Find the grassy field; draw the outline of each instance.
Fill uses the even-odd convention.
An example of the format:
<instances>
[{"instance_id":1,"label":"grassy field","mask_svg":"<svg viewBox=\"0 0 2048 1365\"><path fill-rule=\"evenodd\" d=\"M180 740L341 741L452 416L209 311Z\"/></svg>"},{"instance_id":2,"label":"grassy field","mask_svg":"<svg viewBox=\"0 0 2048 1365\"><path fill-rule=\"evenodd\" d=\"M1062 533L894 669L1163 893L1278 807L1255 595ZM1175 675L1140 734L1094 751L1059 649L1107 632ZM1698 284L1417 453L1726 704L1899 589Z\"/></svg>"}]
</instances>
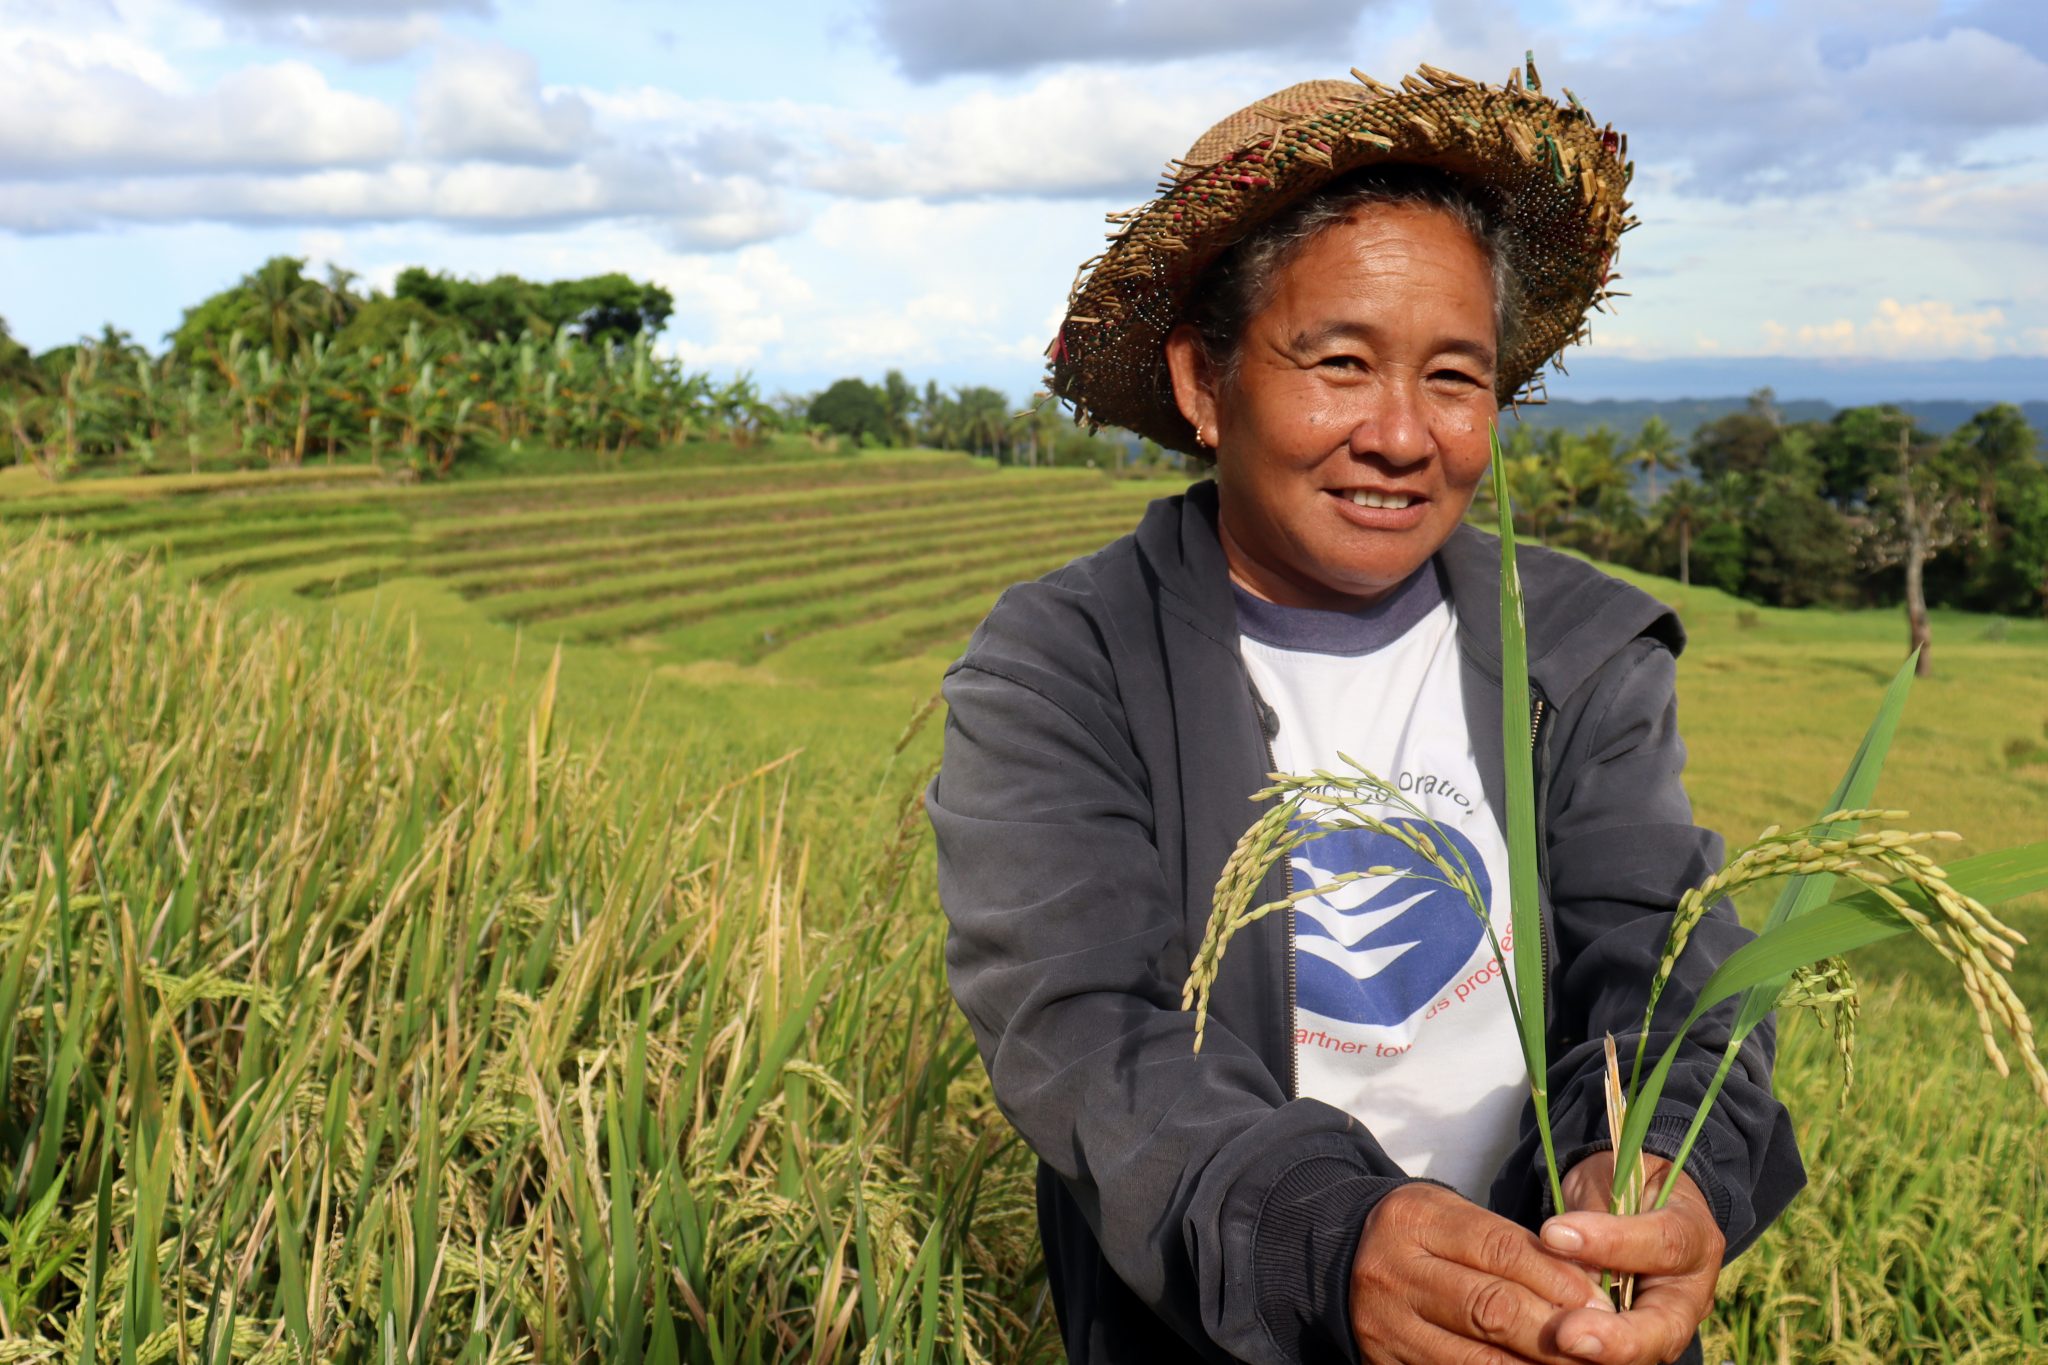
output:
<instances>
[{"instance_id":1,"label":"grassy field","mask_svg":"<svg viewBox=\"0 0 2048 1365\"><path fill-rule=\"evenodd\" d=\"M926 707L940 671L1002 587L1112 538L1163 488L1056 471L1000 471L953 455L873 454L399 486L359 473L42 486L0 479L0 894L0 1359L245 1360L1037 1360L1055 1354L1035 1275L1027 1160L1003 1127L943 987L927 845L913 797L937 751ZM1896 943L1867 955L1866 1056L1844 1100L1820 1029L1788 1019L1781 1075L1814 1179L1791 1213L1725 1275L1709 1357L1749 1361L2048 1360L2048 1126L2021 1086L1991 1076L1949 979ZM1902 650L1895 613L1777 612L1647 579L1689 627L1680 698L1700 819L1732 837L1818 811ZM1936 615L1936 676L1920 682L1879 796L1988 849L2048 833L2048 623ZM2022 958L2021 994L2048 1013L2048 960Z\"/></svg>"}]
</instances>

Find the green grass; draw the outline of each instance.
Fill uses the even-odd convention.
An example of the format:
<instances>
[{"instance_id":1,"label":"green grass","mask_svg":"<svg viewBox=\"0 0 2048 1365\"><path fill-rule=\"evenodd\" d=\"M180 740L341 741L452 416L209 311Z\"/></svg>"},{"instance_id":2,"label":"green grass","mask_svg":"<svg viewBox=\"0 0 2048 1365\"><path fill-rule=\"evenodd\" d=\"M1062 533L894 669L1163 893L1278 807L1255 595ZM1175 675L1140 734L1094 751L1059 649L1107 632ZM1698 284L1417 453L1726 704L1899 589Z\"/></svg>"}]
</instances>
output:
<instances>
[{"instance_id":1,"label":"green grass","mask_svg":"<svg viewBox=\"0 0 2048 1365\"><path fill-rule=\"evenodd\" d=\"M74 1359L89 1295L103 1357L192 1359L440 1359L852 1360L870 1342L887 1359L1054 1359L1037 1285L1029 1178L943 989L928 849L910 797L936 753L934 724L895 745L998 590L1107 540L1167 487L877 452L830 470L794 453L773 468L560 473L442 486L212 477L176 494L98 481L25 500L0 479L0 647L15 669L0 681L0 1047L10 1059L0 1129L0 1359ZM1949 975L1900 940L1859 956L1871 992L1856 1088L1838 1109L1824 1031L1789 1017L1780 1072L1814 1179L1791 1213L1725 1275L1708 1357L1744 1362L2048 1359L2048 1127L2022 1087L1991 1076ZM1904 649L1898 613L1779 612L1644 578L1688 626L1679 697L1698 817L1733 840L1818 811ZM2041 837L2048 824L2048 624L1936 613L1934 676L1918 683L1878 798L1968 834L1972 852ZM614 590L633 574L673 595L519 625L507 606ZM2015 980L2036 1015L2048 1015L2048 944L2036 944ZM46 513L91 547L21 539ZM2038 904L2010 917L2048 938Z\"/></svg>"}]
</instances>

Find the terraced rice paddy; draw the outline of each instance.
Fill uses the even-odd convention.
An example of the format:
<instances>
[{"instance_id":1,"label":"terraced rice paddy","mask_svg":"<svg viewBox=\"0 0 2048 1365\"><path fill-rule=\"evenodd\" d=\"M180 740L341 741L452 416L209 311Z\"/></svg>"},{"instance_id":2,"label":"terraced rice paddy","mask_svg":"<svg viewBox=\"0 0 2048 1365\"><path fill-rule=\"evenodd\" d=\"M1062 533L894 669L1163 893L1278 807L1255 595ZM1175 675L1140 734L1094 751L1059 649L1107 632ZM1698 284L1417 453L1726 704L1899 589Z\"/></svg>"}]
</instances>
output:
<instances>
[{"instance_id":1,"label":"terraced rice paddy","mask_svg":"<svg viewBox=\"0 0 2048 1365\"><path fill-rule=\"evenodd\" d=\"M931 689L995 594L1124 532L1169 485L1118 483L1088 472L1000 471L957 456L878 452L854 457L405 487L356 470L48 484L0 469L0 654L0 797L0 1055L13 1057L13 1203L0 1227L0 1360L74 1361L92 1331L102 1360L668 1360L707 1365L874 1360L1049 1363L1059 1357L1039 1275L1030 1160L1002 1123L942 976L940 912L916 797L939 747ZM1787 1017L1776 1081L1795 1115L1812 1182L1783 1219L1723 1274L1707 1360L2004 1365L2048 1360L2048 1129L2028 1093L1986 1068L1945 968L1895 942L1858 956L1869 990L1865 1056L1845 1097L1824 1030ZM1819 808L1899 656L1897 613L1760 610L1710 589L1632 575L1685 620L1679 696L1697 818L1736 839ZM1935 613L1936 675L1917 684L1879 798L1970 834L1969 853L2040 838L2048 808L2048 623ZM2037 943L2017 987L2048 1018L2047 924L2039 901L2012 914ZM161 560L163 572L15 532L47 518L67 535ZM159 1147L129 1090L162 1096L177 1131Z\"/></svg>"},{"instance_id":2,"label":"terraced rice paddy","mask_svg":"<svg viewBox=\"0 0 2048 1365\"><path fill-rule=\"evenodd\" d=\"M879 668L954 652L1005 585L1034 577L1129 530L1161 485L1111 481L1092 471L1005 471L958 456L898 452L778 463L770 470L724 465L639 473L507 479L434 487L404 487L350 472L336 480L151 482L146 498L78 486L35 499L0 501L0 522L58 516L70 534L161 557L178 576L313 600L375 594L406 582L455 595L487 619L519 627L535 640L617 646L675 664L720 661L800 676Z\"/></svg>"}]
</instances>

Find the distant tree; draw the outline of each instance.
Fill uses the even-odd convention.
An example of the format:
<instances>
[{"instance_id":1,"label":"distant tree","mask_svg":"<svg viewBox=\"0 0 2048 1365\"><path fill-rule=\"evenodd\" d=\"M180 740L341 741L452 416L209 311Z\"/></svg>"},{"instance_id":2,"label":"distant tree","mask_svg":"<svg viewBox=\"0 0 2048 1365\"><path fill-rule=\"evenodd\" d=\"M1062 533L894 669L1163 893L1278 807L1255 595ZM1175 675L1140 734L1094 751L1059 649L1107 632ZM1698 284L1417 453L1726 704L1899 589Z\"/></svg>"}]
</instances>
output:
<instances>
[{"instance_id":1,"label":"distant tree","mask_svg":"<svg viewBox=\"0 0 2048 1365\"><path fill-rule=\"evenodd\" d=\"M2001 476L1997 495L2000 524L2004 533L1998 551L1973 586L1979 606L1988 610L2036 615L2048 614L2048 468L2037 462L2009 465Z\"/></svg>"},{"instance_id":2,"label":"distant tree","mask_svg":"<svg viewBox=\"0 0 2048 1365\"><path fill-rule=\"evenodd\" d=\"M1744 523L1733 516L1715 515L1705 522L1692 541L1692 576L1695 582L1732 594L1740 594L1743 588L1748 549Z\"/></svg>"},{"instance_id":3,"label":"distant tree","mask_svg":"<svg viewBox=\"0 0 2048 1365\"><path fill-rule=\"evenodd\" d=\"M1831 444L1837 466L1859 470L1865 478L1861 509L1863 562L1872 570L1903 569L1910 648L1920 650L1916 672L1924 676L1931 671L1931 634L1925 585L1925 568L1932 555L1961 541L1976 530L1975 485L1948 445L1920 431L1912 417L1893 406L1848 409L1834 419Z\"/></svg>"},{"instance_id":4,"label":"distant tree","mask_svg":"<svg viewBox=\"0 0 2048 1365\"><path fill-rule=\"evenodd\" d=\"M1008 398L1000 391L984 386L967 386L956 389L959 429L955 434L961 443L978 455L992 455L1002 461L1011 451L1011 408Z\"/></svg>"},{"instance_id":5,"label":"distant tree","mask_svg":"<svg viewBox=\"0 0 2048 1365\"><path fill-rule=\"evenodd\" d=\"M1049 394L1039 394L1020 420L1026 464L1057 463L1060 439L1072 424L1058 401Z\"/></svg>"},{"instance_id":6,"label":"distant tree","mask_svg":"<svg viewBox=\"0 0 2048 1365\"><path fill-rule=\"evenodd\" d=\"M1629 447L1627 454L1630 463L1643 470L1647 481L1648 499L1653 505L1658 498L1657 475L1659 471L1677 472L1682 466L1679 441L1662 416L1654 413L1646 419Z\"/></svg>"},{"instance_id":7,"label":"distant tree","mask_svg":"<svg viewBox=\"0 0 2048 1365\"><path fill-rule=\"evenodd\" d=\"M1666 491L1653 510L1659 530L1672 536L1676 540L1680 583L1686 586L1691 584L1691 551L1693 538L1699 531L1708 514L1708 500L1699 483L1691 479L1681 479Z\"/></svg>"},{"instance_id":8,"label":"distant tree","mask_svg":"<svg viewBox=\"0 0 2048 1365\"><path fill-rule=\"evenodd\" d=\"M1695 433L1689 453L1692 465L1709 483L1728 473L1747 474L1760 470L1766 462L1781 425L1774 395L1767 387L1752 394L1746 408L1703 425Z\"/></svg>"},{"instance_id":9,"label":"distant tree","mask_svg":"<svg viewBox=\"0 0 2048 1365\"><path fill-rule=\"evenodd\" d=\"M1503 455L1509 499L1518 520L1524 523L1523 529L1535 540L1542 542L1554 519L1567 513L1570 496L1558 480L1553 464L1540 453L1510 453L1505 449Z\"/></svg>"},{"instance_id":10,"label":"distant tree","mask_svg":"<svg viewBox=\"0 0 2048 1365\"><path fill-rule=\"evenodd\" d=\"M330 330L338 307L327 285L306 275L304 258L275 256L231 286L185 311L180 326L170 334L173 352L182 360L192 360L224 348L232 334L240 330L256 344L267 344L281 361L316 335Z\"/></svg>"},{"instance_id":11,"label":"distant tree","mask_svg":"<svg viewBox=\"0 0 2048 1365\"><path fill-rule=\"evenodd\" d=\"M1948 455L1960 471L1974 477L1976 507L1988 547L1995 549L2002 535L1997 497L2000 478L2011 468L2039 464L2040 439L2017 406L2003 402L1979 412L1947 438Z\"/></svg>"},{"instance_id":12,"label":"distant tree","mask_svg":"<svg viewBox=\"0 0 2048 1365\"><path fill-rule=\"evenodd\" d=\"M639 335L657 335L673 312L673 296L660 286L637 282L622 273L540 283L507 273L482 282L412 266L399 274L394 283L394 297L416 301L438 315L452 319L478 340L515 340L529 330L550 336L565 326L581 340L618 344Z\"/></svg>"},{"instance_id":13,"label":"distant tree","mask_svg":"<svg viewBox=\"0 0 2048 1365\"><path fill-rule=\"evenodd\" d=\"M2042 464L2040 438L2017 406L1999 403L1976 414L1948 437L1945 446L1961 475L1973 482L1977 533L1969 541L1960 580L1948 585L1964 604L1979 610L2034 613L2043 609L2043 549L2036 513L2048 491L2048 467Z\"/></svg>"},{"instance_id":14,"label":"distant tree","mask_svg":"<svg viewBox=\"0 0 2048 1365\"><path fill-rule=\"evenodd\" d=\"M763 397L749 374L741 371L730 383L711 386L706 399L714 418L735 445L744 447L752 444L764 432L778 426L780 417L776 408Z\"/></svg>"},{"instance_id":15,"label":"distant tree","mask_svg":"<svg viewBox=\"0 0 2048 1365\"><path fill-rule=\"evenodd\" d=\"M1128 457L1129 449L1124 441L1105 433L1093 433L1064 419L1054 418L1040 436L1040 449L1034 460L1058 467L1108 469L1120 467Z\"/></svg>"},{"instance_id":16,"label":"distant tree","mask_svg":"<svg viewBox=\"0 0 2048 1365\"><path fill-rule=\"evenodd\" d=\"M917 391L905 378L900 370L892 369L886 372L879 392L889 423L888 435L891 444L906 447L915 443L916 437L914 421L919 401Z\"/></svg>"},{"instance_id":17,"label":"distant tree","mask_svg":"<svg viewBox=\"0 0 2048 1365\"><path fill-rule=\"evenodd\" d=\"M320 331L326 309L324 289L319 283L303 276L305 262L299 258L275 257L244 280L243 288L255 313L256 333L269 339L273 354L282 361L294 348L296 343Z\"/></svg>"},{"instance_id":18,"label":"distant tree","mask_svg":"<svg viewBox=\"0 0 2048 1365\"><path fill-rule=\"evenodd\" d=\"M1848 518L1823 493L1822 465L1816 453L1818 433L1813 424L1782 425L1760 469L1748 475L1724 475L1724 487L1731 492L1740 489L1745 551L1742 591L1745 596L1780 606L1798 606L1844 601L1856 591L1851 575L1857 558L1856 534Z\"/></svg>"},{"instance_id":19,"label":"distant tree","mask_svg":"<svg viewBox=\"0 0 2048 1365\"><path fill-rule=\"evenodd\" d=\"M12 337L4 319L0 319L0 390L15 388L41 388L43 376L31 351Z\"/></svg>"},{"instance_id":20,"label":"distant tree","mask_svg":"<svg viewBox=\"0 0 2048 1365\"><path fill-rule=\"evenodd\" d=\"M319 318L320 330L330 333L337 332L347 324L366 301L353 287L358 277L357 272L329 263Z\"/></svg>"},{"instance_id":21,"label":"distant tree","mask_svg":"<svg viewBox=\"0 0 2048 1365\"><path fill-rule=\"evenodd\" d=\"M886 441L891 427L891 416L883 396L875 387L858 378L845 378L835 382L811 401L806 415L810 422L857 441L871 435Z\"/></svg>"},{"instance_id":22,"label":"distant tree","mask_svg":"<svg viewBox=\"0 0 2048 1365\"><path fill-rule=\"evenodd\" d=\"M379 296L364 302L335 336L332 344L336 350L348 354L364 349L380 352L397 349L416 326L420 335L441 342L452 342L460 335L458 326L453 320L435 312L416 299Z\"/></svg>"},{"instance_id":23,"label":"distant tree","mask_svg":"<svg viewBox=\"0 0 2048 1365\"><path fill-rule=\"evenodd\" d=\"M1545 433L1542 443L1542 456L1557 490L1560 515L1568 532L1583 521L1592 523L1585 533L1573 537L1575 541L1598 541L1609 538L1598 524L1604 499L1613 491L1625 490L1628 480L1614 433L1603 425L1577 435L1556 428Z\"/></svg>"}]
</instances>

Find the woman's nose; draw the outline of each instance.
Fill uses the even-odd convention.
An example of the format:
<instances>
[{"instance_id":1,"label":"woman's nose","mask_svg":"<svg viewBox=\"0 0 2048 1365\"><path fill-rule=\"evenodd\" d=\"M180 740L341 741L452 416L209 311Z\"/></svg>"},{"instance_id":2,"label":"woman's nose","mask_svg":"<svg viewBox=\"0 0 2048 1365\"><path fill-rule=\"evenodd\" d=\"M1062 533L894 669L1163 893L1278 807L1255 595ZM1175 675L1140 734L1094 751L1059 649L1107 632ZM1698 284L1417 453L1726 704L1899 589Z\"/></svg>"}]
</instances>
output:
<instances>
[{"instance_id":1,"label":"woman's nose","mask_svg":"<svg viewBox=\"0 0 2048 1365\"><path fill-rule=\"evenodd\" d=\"M1435 444L1420 397L1412 385L1396 381L1378 385L1350 435L1350 451L1357 458L1377 456L1394 466L1406 466L1428 459L1435 451Z\"/></svg>"}]
</instances>

